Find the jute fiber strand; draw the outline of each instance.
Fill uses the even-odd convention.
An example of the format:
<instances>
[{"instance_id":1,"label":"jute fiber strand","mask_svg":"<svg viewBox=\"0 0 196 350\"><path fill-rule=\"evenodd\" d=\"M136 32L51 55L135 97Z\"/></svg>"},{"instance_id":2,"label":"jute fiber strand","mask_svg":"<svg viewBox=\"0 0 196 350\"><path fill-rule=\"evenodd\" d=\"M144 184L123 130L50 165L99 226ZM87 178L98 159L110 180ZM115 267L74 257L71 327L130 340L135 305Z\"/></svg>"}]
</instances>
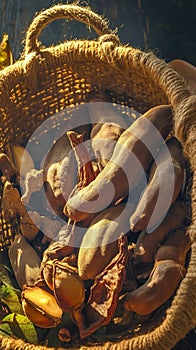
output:
<instances>
[{"instance_id":1,"label":"jute fiber strand","mask_svg":"<svg viewBox=\"0 0 196 350\"><path fill-rule=\"evenodd\" d=\"M143 52L138 49L120 44L119 39L109 28L106 20L94 13L89 8L74 5L56 5L43 11L34 18L27 32L24 51L20 60L0 73L0 126L1 130L0 141L0 146L3 151L6 142L12 142L24 144L40 124L46 119L69 106L75 106L85 102L89 91L96 89L110 91L112 98L114 102L131 106L141 113L156 105L168 103L172 105L174 113L174 132L181 142L190 165L190 175L188 179L191 194L190 209L192 213L192 221L187 230L192 242L190 260L185 278L182 281L170 305L167 309L163 320L149 329L146 324L143 333L116 342L108 342L97 345L76 345L81 349L93 348L97 349L120 350L132 349L137 350L160 349L172 349L193 327L195 322L196 271L195 267L196 253L196 149L195 145L196 125L196 96L190 96L181 77L162 60L158 59L152 52ZM97 32L98 38L94 40L77 40L69 41L47 48L43 47L39 41L39 36L43 29L51 22L60 18L75 19L86 24ZM4 350L32 350L47 350L47 347L29 344L21 340L0 337L0 348ZM14 235L14 228L7 223L2 225L1 242L1 250L5 249L10 243ZM70 346L65 344L66 349Z\"/></svg>"}]
</instances>

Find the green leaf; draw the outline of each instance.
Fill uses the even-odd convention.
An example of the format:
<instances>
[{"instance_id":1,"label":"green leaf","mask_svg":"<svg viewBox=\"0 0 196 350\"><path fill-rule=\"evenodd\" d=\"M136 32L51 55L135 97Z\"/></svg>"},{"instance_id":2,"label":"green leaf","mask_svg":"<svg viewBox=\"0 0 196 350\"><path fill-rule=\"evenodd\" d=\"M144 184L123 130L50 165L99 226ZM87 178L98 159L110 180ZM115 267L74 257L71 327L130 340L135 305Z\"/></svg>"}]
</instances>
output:
<instances>
[{"instance_id":1,"label":"green leaf","mask_svg":"<svg viewBox=\"0 0 196 350\"><path fill-rule=\"evenodd\" d=\"M9 307L10 311L16 313L23 314L23 310L18 296L17 291L7 285L2 284L0 287L0 301L1 301Z\"/></svg>"},{"instance_id":2,"label":"green leaf","mask_svg":"<svg viewBox=\"0 0 196 350\"><path fill-rule=\"evenodd\" d=\"M9 326L9 324L5 323L6 324L2 323L0 325L0 332L4 333L4 336L7 336L14 337L14 335L12 331Z\"/></svg>"},{"instance_id":3,"label":"green leaf","mask_svg":"<svg viewBox=\"0 0 196 350\"><path fill-rule=\"evenodd\" d=\"M37 334L35 328L33 324L26 316L18 314L12 313L3 318L2 323L1 325L0 323L0 330L2 330L7 333L7 334L12 336L13 335L26 341L30 343L38 344ZM5 328L2 329L1 326Z\"/></svg>"},{"instance_id":4,"label":"green leaf","mask_svg":"<svg viewBox=\"0 0 196 350\"><path fill-rule=\"evenodd\" d=\"M1 256L2 257L2 261L1 265L5 272L8 276L11 282L13 288L20 290L20 288L16 280L14 272L11 264L10 261L9 256L7 248L6 250L4 250Z\"/></svg>"},{"instance_id":5,"label":"green leaf","mask_svg":"<svg viewBox=\"0 0 196 350\"><path fill-rule=\"evenodd\" d=\"M0 266L0 281L4 284L10 287L14 287L13 286L11 279L10 279L8 271L1 265Z\"/></svg>"}]
</instances>

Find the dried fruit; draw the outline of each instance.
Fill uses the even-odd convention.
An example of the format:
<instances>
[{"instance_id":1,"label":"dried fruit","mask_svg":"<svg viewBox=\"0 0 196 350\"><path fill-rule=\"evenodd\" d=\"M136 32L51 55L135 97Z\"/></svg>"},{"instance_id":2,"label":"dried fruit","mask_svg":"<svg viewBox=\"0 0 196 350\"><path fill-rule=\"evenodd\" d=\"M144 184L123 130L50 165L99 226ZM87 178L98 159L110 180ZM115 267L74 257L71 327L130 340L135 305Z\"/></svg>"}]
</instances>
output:
<instances>
[{"instance_id":1,"label":"dried fruit","mask_svg":"<svg viewBox=\"0 0 196 350\"><path fill-rule=\"evenodd\" d=\"M79 308L83 305L85 296L85 291L83 282L78 275L77 269L72 267L66 263L55 260L53 263L53 286L54 294L59 304L63 311L67 311L71 312Z\"/></svg>"},{"instance_id":2,"label":"dried fruit","mask_svg":"<svg viewBox=\"0 0 196 350\"><path fill-rule=\"evenodd\" d=\"M43 185L43 170L31 169L32 170L28 171L25 177L23 188L24 188L24 193L21 198L21 201L26 205L29 203L31 195L35 192L40 191Z\"/></svg>"},{"instance_id":3,"label":"dried fruit","mask_svg":"<svg viewBox=\"0 0 196 350\"><path fill-rule=\"evenodd\" d=\"M41 223L41 217L38 212L33 211L29 211L25 213L25 215L20 218L20 229L23 236L29 241L33 241L39 232L39 230Z\"/></svg>"},{"instance_id":4,"label":"dried fruit","mask_svg":"<svg viewBox=\"0 0 196 350\"><path fill-rule=\"evenodd\" d=\"M24 284L26 284L33 285L39 276L40 272L39 270L40 268L41 261L39 257L35 251L27 241L22 235L17 235L12 243L9 248L9 256L12 267L17 281L20 287L22 288Z\"/></svg>"},{"instance_id":5,"label":"dried fruit","mask_svg":"<svg viewBox=\"0 0 196 350\"><path fill-rule=\"evenodd\" d=\"M37 286L24 286L22 294L22 305L24 312L29 319L37 326L43 328L47 328L56 327L60 323L62 316L62 310L58 305L54 296L46 290L41 288Z\"/></svg>"},{"instance_id":6,"label":"dried fruit","mask_svg":"<svg viewBox=\"0 0 196 350\"><path fill-rule=\"evenodd\" d=\"M145 231L140 234L136 243L136 246L134 250L134 257L133 255L134 264L137 264L141 262L145 263L149 263L154 261L154 257L158 249L169 234L172 231L177 227L181 225L184 221L186 216L187 210L186 206L183 201L176 201L170 208L167 214L159 226L159 227L154 230L151 234L147 234Z\"/></svg>"},{"instance_id":7,"label":"dried fruit","mask_svg":"<svg viewBox=\"0 0 196 350\"><path fill-rule=\"evenodd\" d=\"M182 189L185 178L184 159L179 141L174 136L161 148L151 167L149 181L140 199L135 211L130 219L130 226L132 231L137 232L141 230L147 230L147 232L151 232L156 229L165 215L169 206L176 200ZM170 179L171 185L168 187L168 179Z\"/></svg>"},{"instance_id":8,"label":"dried fruit","mask_svg":"<svg viewBox=\"0 0 196 350\"><path fill-rule=\"evenodd\" d=\"M8 156L4 153L1 152L0 155L0 169L2 173L3 177L4 176L10 181L13 175L14 175L18 176L19 174L18 170L16 169L14 165L10 160Z\"/></svg>"},{"instance_id":9,"label":"dried fruit","mask_svg":"<svg viewBox=\"0 0 196 350\"><path fill-rule=\"evenodd\" d=\"M9 181L5 181L5 183L3 187L2 200L1 205L2 211L3 209L5 219L9 221L17 216L21 216L20 217L24 216L27 212L27 211L21 200L20 194L18 190L12 186L12 185Z\"/></svg>"},{"instance_id":10,"label":"dried fruit","mask_svg":"<svg viewBox=\"0 0 196 350\"><path fill-rule=\"evenodd\" d=\"M153 158L152 153L156 154L163 142L163 138L166 138L171 131L173 119L171 106L167 105L163 105L152 108L134 122L129 128L124 131L116 143L112 157L105 167L89 185L82 189L67 201L65 210L68 216L76 222L88 219L92 212L99 212L110 204L116 203L116 201L125 196L138 185L144 175L141 169L141 165L144 171L147 170ZM151 137L147 136L152 133L152 130L157 132L156 136ZM111 197L111 183L116 193ZM138 162L131 166L130 165L137 156ZM147 137L148 138L149 148L144 144Z\"/></svg>"},{"instance_id":11,"label":"dried fruit","mask_svg":"<svg viewBox=\"0 0 196 350\"><path fill-rule=\"evenodd\" d=\"M118 245L118 239L122 233L126 234L129 229L129 219L132 207L128 204L120 204L106 209L97 215L92 221L84 236L79 250L78 257L78 269L79 275L83 280L93 279L104 270L111 260L115 257L119 250Z\"/></svg>"},{"instance_id":12,"label":"dried fruit","mask_svg":"<svg viewBox=\"0 0 196 350\"><path fill-rule=\"evenodd\" d=\"M185 227L172 232L158 250L156 254L154 267L149 277L145 283L133 291L128 293L125 298L124 304L125 310L133 311L141 315L147 315L154 311L170 298L177 288L179 284L185 275L186 272L185 263L186 254L190 248L190 239L186 232Z\"/></svg>"},{"instance_id":13,"label":"dried fruit","mask_svg":"<svg viewBox=\"0 0 196 350\"><path fill-rule=\"evenodd\" d=\"M25 178L26 174L32 169L34 169L34 162L30 154L25 147L22 146L18 144L12 144L10 143L5 146L6 153L20 174L21 179Z\"/></svg>"},{"instance_id":14,"label":"dried fruit","mask_svg":"<svg viewBox=\"0 0 196 350\"><path fill-rule=\"evenodd\" d=\"M85 319L87 324L87 328L79 332L82 339L87 337L94 332L101 326L107 325L111 320L114 315L117 305L118 297L123 285L126 275L126 265L128 254L128 249L127 240L126 236L121 236L118 241L119 245L119 251L117 255L113 258L109 265L105 268L103 272L97 276L93 285L91 288L90 295L86 305L84 309Z\"/></svg>"}]
</instances>

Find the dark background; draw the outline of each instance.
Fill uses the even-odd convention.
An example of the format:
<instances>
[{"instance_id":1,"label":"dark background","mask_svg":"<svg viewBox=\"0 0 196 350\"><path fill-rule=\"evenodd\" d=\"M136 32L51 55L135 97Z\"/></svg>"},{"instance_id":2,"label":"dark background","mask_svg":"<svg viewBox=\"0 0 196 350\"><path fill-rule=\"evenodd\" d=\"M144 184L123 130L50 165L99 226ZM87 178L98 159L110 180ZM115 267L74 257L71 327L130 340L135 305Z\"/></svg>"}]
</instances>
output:
<instances>
[{"instance_id":1,"label":"dark background","mask_svg":"<svg viewBox=\"0 0 196 350\"><path fill-rule=\"evenodd\" d=\"M108 18L112 29L118 28L118 34L122 43L131 45L146 50L153 50L157 56L167 61L177 58L185 59L196 66L196 0L88 0L79 2L83 5L88 5L96 12L103 15ZM25 36L25 32L36 12L48 7L60 1L45 0L0 0L0 36L6 31L9 35L11 44L15 59L19 58L23 46L21 43ZM85 25L79 24L74 21L70 23L65 20L59 20L48 26L43 32L41 36L41 40L46 46L64 41L71 38L95 38L96 36L93 30L89 32ZM61 1L64 4L74 2L72 1Z\"/></svg>"}]
</instances>

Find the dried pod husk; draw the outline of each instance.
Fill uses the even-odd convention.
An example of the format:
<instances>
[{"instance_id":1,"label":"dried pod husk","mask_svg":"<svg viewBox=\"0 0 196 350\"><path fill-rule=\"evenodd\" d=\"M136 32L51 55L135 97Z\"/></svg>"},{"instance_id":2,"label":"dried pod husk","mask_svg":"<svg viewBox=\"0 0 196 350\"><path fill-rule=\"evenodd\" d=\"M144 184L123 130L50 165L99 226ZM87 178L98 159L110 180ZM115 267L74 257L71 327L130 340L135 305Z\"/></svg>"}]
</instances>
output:
<instances>
[{"instance_id":1,"label":"dried pod husk","mask_svg":"<svg viewBox=\"0 0 196 350\"><path fill-rule=\"evenodd\" d=\"M32 211L28 211L30 212L26 212L26 213L20 220L20 227L22 235L29 241L33 241L39 232L39 228L41 223L41 217L38 212Z\"/></svg>"},{"instance_id":2,"label":"dried pod husk","mask_svg":"<svg viewBox=\"0 0 196 350\"><path fill-rule=\"evenodd\" d=\"M25 285L23 289L22 296L22 304L23 310L26 316L37 326L43 328L49 328L56 327L60 323L62 316L62 310L58 305L54 296L54 295L43 289L37 286L29 286Z\"/></svg>"},{"instance_id":3,"label":"dried pod husk","mask_svg":"<svg viewBox=\"0 0 196 350\"><path fill-rule=\"evenodd\" d=\"M5 183L3 187L1 206L2 209L4 214L4 218L9 221L14 218L18 215L22 217L23 216L25 215L27 211L25 207L21 201L20 194L17 188L14 188L10 182L9 181L5 181Z\"/></svg>"},{"instance_id":4,"label":"dried pod husk","mask_svg":"<svg viewBox=\"0 0 196 350\"><path fill-rule=\"evenodd\" d=\"M0 169L4 177L5 176L9 181L13 176L14 175L19 175L19 174L13 163L10 160L8 156L4 153L0 152Z\"/></svg>"},{"instance_id":5,"label":"dried pod husk","mask_svg":"<svg viewBox=\"0 0 196 350\"><path fill-rule=\"evenodd\" d=\"M27 173L32 169L35 167L34 164L34 162L31 156L27 150L22 146L18 144L12 144L10 143L6 145L6 153L20 174L21 178L24 178Z\"/></svg>"},{"instance_id":6,"label":"dried pod husk","mask_svg":"<svg viewBox=\"0 0 196 350\"><path fill-rule=\"evenodd\" d=\"M44 251L41 264L41 272L48 261L56 259L60 260L74 253L74 247L62 243L58 241L53 241L55 242L51 242L47 249Z\"/></svg>"},{"instance_id":7,"label":"dried pod husk","mask_svg":"<svg viewBox=\"0 0 196 350\"><path fill-rule=\"evenodd\" d=\"M42 161L44 176L44 186L47 199L49 203L57 215L64 217L63 212L63 208L69 195L76 183L77 176L76 175L76 160L73 152L70 152L72 149L68 138L66 134L61 136L58 140L53 146L50 150L45 160Z\"/></svg>"},{"instance_id":8,"label":"dried pod husk","mask_svg":"<svg viewBox=\"0 0 196 350\"><path fill-rule=\"evenodd\" d=\"M54 266L54 280L53 282L54 294L60 307L61 307L64 312L68 311L71 312L75 310L80 308L83 304L85 299L85 290L83 282L78 275L77 269L71 266L64 262L54 261L53 268Z\"/></svg>"},{"instance_id":9,"label":"dried pod husk","mask_svg":"<svg viewBox=\"0 0 196 350\"><path fill-rule=\"evenodd\" d=\"M15 276L18 283L21 288L26 284L33 285L39 276L40 272L39 273L40 269L41 260L35 251L25 238L21 235L17 235L12 243L9 248L9 257Z\"/></svg>"},{"instance_id":10,"label":"dried pod husk","mask_svg":"<svg viewBox=\"0 0 196 350\"><path fill-rule=\"evenodd\" d=\"M54 290L53 285L54 270L53 265L54 262L52 261L47 261L42 271L42 274L45 281L47 285L52 291Z\"/></svg>"},{"instance_id":11,"label":"dried pod husk","mask_svg":"<svg viewBox=\"0 0 196 350\"><path fill-rule=\"evenodd\" d=\"M93 333L101 326L107 325L111 320L114 315L117 305L119 295L122 289L123 284L125 280L126 274L126 266L128 255L128 244L126 236L123 236L118 239L119 247L119 252L112 260L104 270L97 276L91 289L89 298L85 306L84 311L85 319L88 327L80 331L80 337L83 339L87 337Z\"/></svg>"}]
</instances>

